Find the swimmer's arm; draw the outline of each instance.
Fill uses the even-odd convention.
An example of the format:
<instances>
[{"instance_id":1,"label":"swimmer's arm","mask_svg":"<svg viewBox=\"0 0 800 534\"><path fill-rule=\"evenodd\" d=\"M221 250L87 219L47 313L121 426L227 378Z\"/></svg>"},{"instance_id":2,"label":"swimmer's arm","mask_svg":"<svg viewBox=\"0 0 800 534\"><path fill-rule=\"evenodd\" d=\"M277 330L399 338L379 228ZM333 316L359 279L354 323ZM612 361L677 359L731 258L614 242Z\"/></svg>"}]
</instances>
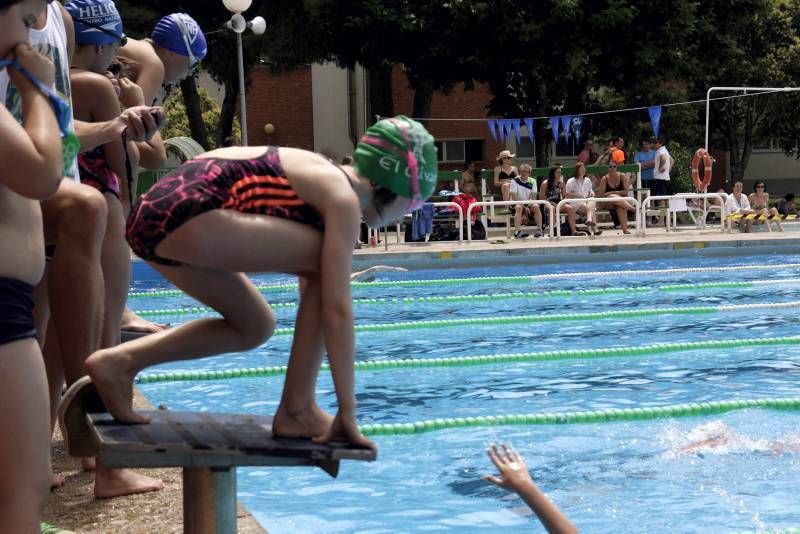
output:
<instances>
[{"instance_id":1,"label":"swimmer's arm","mask_svg":"<svg viewBox=\"0 0 800 534\"><path fill-rule=\"evenodd\" d=\"M0 139L4 139L0 146L0 161L14 163L3 167L0 171L0 182L18 194L32 199L41 200L47 199L55 193L62 178L62 151L58 124L48 100L37 88L21 90L22 105L24 120L21 126L5 107L0 105Z\"/></svg>"},{"instance_id":2,"label":"swimmer's arm","mask_svg":"<svg viewBox=\"0 0 800 534\"><path fill-rule=\"evenodd\" d=\"M351 274L351 282L360 282L373 281L375 278L375 273L380 272L407 272L406 268L382 265L377 265Z\"/></svg>"},{"instance_id":3,"label":"swimmer's arm","mask_svg":"<svg viewBox=\"0 0 800 534\"><path fill-rule=\"evenodd\" d=\"M357 239L360 222L360 210L357 198L348 191L333 194L324 200L321 209L325 222L325 229L321 254L322 322L325 343L328 353L340 412L349 417L355 417L354 369L355 347L354 322L349 279L352 266L352 244Z\"/></svg>"},{"instance_id":4,"label":"swimmer's arm","mask_svg":"<svg viewBox=\"0 0 800 534\"><path fill-rule=\"evenodd\" d=\"M152 57L147 56L142 62L139 74L134 82L142 89L145 103L153 103L156 99L161 88L164 83L165 73L163 64L156 55Z\"/></svg>"},{"instance_id":5,"label":"swimmer's arm","mask_svg":"<svg viewBox=\"0 0 800 534\"><path fill-rule=\"evenodd\" d=\"M116 92L111 82L107 77L95 73L83 72L72 77L75 93L91 94L89 113L98 122L109 122L119 117L121 113L120 105L117 98ZM122 142L121 132L116 138L112 138L103 144L103 149L109 166L117 175L127 189L125 158L125 149Z\"/></svg>"},{"instance_id":6,"label":"swimmer's arm","mask_svg":"<svg viewBox=\"0 0 800 534\"><path fill-rule=\"evenodd\" d=\"M500 472L500 476L489 475L484 478L488 481L510 491L517 493L526 503L536 515L550 534L571 534L578 533L577 529L552 501L540 490L533 480L523 458L517 452L513 451L506 445L492 445L487 452L489 457Z\"/></svg>"}]
</instances>

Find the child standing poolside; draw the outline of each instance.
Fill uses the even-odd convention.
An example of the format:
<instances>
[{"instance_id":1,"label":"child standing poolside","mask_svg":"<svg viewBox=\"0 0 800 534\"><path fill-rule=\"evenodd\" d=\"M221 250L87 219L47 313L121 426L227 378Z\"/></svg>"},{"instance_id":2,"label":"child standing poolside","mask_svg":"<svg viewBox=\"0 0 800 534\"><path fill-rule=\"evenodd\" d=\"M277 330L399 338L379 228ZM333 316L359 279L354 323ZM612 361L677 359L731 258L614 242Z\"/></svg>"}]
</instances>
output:
<instances>
[{"instance_id":1,"label":"child standing poolside","mask_svg":"<svg viewBox=\"0 0 800 534\"><path fill-rule=\"evenodd\" d=\"M14 66L8 66L9 76L20 92L24 114L23 125L19 124L5 107L0 105L0 248L3 260L0 264L0 404L4 413L0 436L0 511L4 532L25 533L38 532L41 512L50 486L49 396L42 356L37 342L33 319L33 285L39 281L44 270L44 243L41 213L38 201L48 198L56 192L62 176L62 150L59 126L47 96ZM12 59L47 88L54 83L54 65L27 45L28 30L44 7L45 0L0 0L0 58Z\"/></svg>"},{"instance_id":2,"label":"child standing poolside","mask_svg":"<svg viewBox=\"0 0 800 534\"><path fill-rule=\"evenodd\" d=\"M298 274L301 278L301 297L283 394L273 423L273 433L285 437L308 437L323 442L341 438L357 446L375 447L358 430L355 417L354 369L355 342L350 283L353 243L357 238L362 215L369 226L384 225L419 207L433 192L437 177L437 157L432 136L418 123L404 117L383 120L369 128L354 152L354 166L339 167L322 156L305 150L273 147L218 148L186 163L162 179L137 201L128 220L128 239L134 251L183 291L222 314L222 318L204 318L92 354L85 364L109 412L121 422L146 423L147 418L131 410L132 382L136 373L151 365L250 349L261 345L275 329L275 319L266 301L243 272L274 272ZM328 352L338 403L338 412L334 418L320 409L315 400L316 380L324 352Z\"/></svg>"}]
</instances>

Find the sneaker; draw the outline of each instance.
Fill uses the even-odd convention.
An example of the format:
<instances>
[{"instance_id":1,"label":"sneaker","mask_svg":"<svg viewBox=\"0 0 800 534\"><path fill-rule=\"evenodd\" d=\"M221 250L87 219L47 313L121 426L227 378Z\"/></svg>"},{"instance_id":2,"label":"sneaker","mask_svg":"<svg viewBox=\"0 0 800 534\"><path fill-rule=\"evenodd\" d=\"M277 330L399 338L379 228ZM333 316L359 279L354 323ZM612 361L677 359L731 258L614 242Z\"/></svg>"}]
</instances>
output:
<instances>
[{"instance_id":1,"label":"sneaker","mask_svg":"<svg viewBox=\"0 0 800 534\"><path fill-rule=\"evenodd\" d=\"M523 233L521 230L516 232L515 233L513 237L516 239L519 239L526 238L530 235L527 233Z\"/></svg>"}]
</instances>

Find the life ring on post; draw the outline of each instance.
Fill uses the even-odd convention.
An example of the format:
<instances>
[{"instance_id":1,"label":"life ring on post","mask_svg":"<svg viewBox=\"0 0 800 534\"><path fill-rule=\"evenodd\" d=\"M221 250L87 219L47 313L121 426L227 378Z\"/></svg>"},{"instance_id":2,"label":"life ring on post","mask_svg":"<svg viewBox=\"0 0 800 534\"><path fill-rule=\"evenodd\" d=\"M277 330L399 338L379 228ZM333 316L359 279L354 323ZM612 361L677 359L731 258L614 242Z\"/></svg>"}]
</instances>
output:
<instances>
[{"instance_id":1,"label":"life ring on post","mask_svg":"<svg viewBox=\"0 0 800 534\"><path fill-rule=\"evenodd\" d=\"M691 166L691 174L693 183L696 189L702 192L706 191L712 179L712 168L714 160L712 159L710 155L704 148L700 148L695 153L692 159ZM704 169L703 180L700 179L699 171L701 159L702 160Z\"/></svg>"}]
</instances>

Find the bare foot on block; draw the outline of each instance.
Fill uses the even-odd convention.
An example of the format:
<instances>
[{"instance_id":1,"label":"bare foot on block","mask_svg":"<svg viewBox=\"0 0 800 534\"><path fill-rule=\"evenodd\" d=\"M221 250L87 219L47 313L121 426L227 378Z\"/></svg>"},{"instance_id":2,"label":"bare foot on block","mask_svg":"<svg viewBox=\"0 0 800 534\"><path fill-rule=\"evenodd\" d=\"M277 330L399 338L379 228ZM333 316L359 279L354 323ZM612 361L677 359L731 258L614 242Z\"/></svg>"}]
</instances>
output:
<instances>
[{"instance_id":1,"label":"bare foot on block","mask_svg":"<svg viewBox=\"0 0 800 534\"><path fill-rule=\"evenodd\" d=\"M312 438L320 436L326 432L333 422L333 416L324 411L315 403L309 408L295 413L291 413L281 405L279 407L274 417L272 429L273 433L276 437L296 438Z\"/></svg>"},{"instance_id":2,"label":"bare foot on block","mask_svg":"<svg viewBox=\"0 0 800 534\"><path fill-rule=\"evenodd\" d=\"M161 481L135 472L127 469L108 469L98 464L95 480L94 494L97 499L105 499L128 495L157 491L161 490L164 486Z\"/></svg>"},{"instance_id":3,"label":"bare foot on block","mask_svg":"<svg viewBox=\"0 0 800 534\"><path fill-rule=\"evenodd\" d=\"M156 333L165 330L169 326L162 324L154 323L139 316L127 307L124 311L121 324L121 330L125 331L145 333Z\"/></svg>"},{"instance_id":4,"label":"bare foot on block","mask_svg":"<svg viewBox=\"0 0 800 534\"><path fill-rule=\"evenodd\" d=\"M133 381L136 371L130 371L127 364L129 359L127 355L112 350L99 351L91 355L85 362L86 368L99 393L108 412L119 422L134 424L145 424L149 422L149 417L138 414L132 408L133 390Z\"/></svg>"}]
</instances>

